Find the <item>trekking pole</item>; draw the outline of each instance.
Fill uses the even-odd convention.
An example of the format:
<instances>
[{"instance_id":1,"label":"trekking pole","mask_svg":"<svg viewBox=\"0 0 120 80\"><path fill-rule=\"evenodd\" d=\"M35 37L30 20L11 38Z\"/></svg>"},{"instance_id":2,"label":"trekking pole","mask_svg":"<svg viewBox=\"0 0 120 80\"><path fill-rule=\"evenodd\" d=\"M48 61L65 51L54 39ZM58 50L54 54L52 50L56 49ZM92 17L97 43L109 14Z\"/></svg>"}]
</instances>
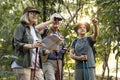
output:
<instances>
[{"instance_id":1,"label":"trekking pole","mask_svg":"<svg viewBox=\"0 0 120 80\"><path fill-rule=\"evenodd\" d=\"M88 68L88 64L86 60L84 60L83 63L83 77L84 79L82 80L86 80L86 70L87 68L88 76L88 80L90 80L90 73Z\"/></svg>"},{"instance_id":2,"label":"trekking pole","mask_svg":"<svg viewBox=\"0 0 120 80\"><path fill-rule=\"evenodd\" d=\"M83 80L86 80L86 74L85 65L85 61L84 60L82 61L83 67Z\"/></svg>"},{"instance_id":3,"label":"trekking pole","mask_svg":"<svg viewBox=\"0 0 120 80\"><path fill-rule=\"evenodd\" d=\"M36 48L36 52L35 57L34 69L33 80L35 80L36 70L36 66L37 60L38 48Z\"/></svg>"},{"instance_id":4,"label":"trekking pole","mask_svg":"<svg viewBox=\"0 0 120 80\"><path fill-rule=\"evenodd\" d=\"M82 62L83 68L83 80L86 80L86 64L85 64L87 60L83 60ZM81 54L85 56L86 54L85 53Z\"/></svg>"},{"instance_id":5,"label":"trekking pole","mask_svg":"<svg viewBox=\"0 0 120 80\"><path fill-rule=\"evenodd\" d=\"M86 60L85 65L86 63L86 67L88 74L88 80L90 80L91 76L90 78L90 73L88 68L88 64Z\"/></svg>"},{"instance_id":6,"label":"trekking pole","mask_svg":"<svg viewBox=\"0 0 120 80\"><path fill-rule=\"evenodd\" d=\"M58 76L58 80L60 80L60 71L58 59L58 52L55 51L56 55L56 59L57 65Z\"/></svg>"},{"instance_id":7,"label":"trekking pole","mask_svg":"<svg viewBox=\"0 0 120 80\"><path fill-rule=\"evenodd\" d=\"M66 51L63 53L62 54L62 62L61 75L61 80L63 80L63 75L64 67L63 69L64 65L64 56L67 50L68 49L63 47L62 49Z\"/></svg>"}]
</instances>

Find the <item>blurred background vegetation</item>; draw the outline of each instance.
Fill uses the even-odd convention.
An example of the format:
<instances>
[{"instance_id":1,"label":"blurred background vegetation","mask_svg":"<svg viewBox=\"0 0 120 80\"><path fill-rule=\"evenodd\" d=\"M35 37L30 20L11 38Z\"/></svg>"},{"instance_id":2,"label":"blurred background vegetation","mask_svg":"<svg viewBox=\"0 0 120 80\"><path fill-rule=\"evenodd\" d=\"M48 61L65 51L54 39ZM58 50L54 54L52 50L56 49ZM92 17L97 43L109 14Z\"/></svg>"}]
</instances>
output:
<instances>
[{"instance_id":1,"label":"blurred background vegetation","mask_svg":"<svg viewBox=\"0 0 120 80\"><path fill-rule=\"evenodd\" d=\"M22 14L23 9L27 6L34 6L38 8L40 12L38 23L45 22L43 21L49 20L50 15L56 12L60 13L63 18L63 20L60 28L67 41L67 46L68 50L69 50L71 42L76 36L73 30L74 25L81 19L89 20L89 23L92 18L97 18L99 21L99 37L97 38L97 42L95 46L96 50L95 61L96 59L96 72L99 79L100 80L120 80L120 53L120 4L120 0L0 0L0 49L0 80L15 80L11 68L11 62L15 57L14 55L13 57L13 52L11 42L14 30L16 26L19 22L19 20ZM74 62L69 56L69 52L67 52L64 57L64 80L73 80L74 72ZM93 32L92 31L87 34L89 35ZM91 28L92 28L92 24L91 24Z\"/></svg>"}]
</instances>

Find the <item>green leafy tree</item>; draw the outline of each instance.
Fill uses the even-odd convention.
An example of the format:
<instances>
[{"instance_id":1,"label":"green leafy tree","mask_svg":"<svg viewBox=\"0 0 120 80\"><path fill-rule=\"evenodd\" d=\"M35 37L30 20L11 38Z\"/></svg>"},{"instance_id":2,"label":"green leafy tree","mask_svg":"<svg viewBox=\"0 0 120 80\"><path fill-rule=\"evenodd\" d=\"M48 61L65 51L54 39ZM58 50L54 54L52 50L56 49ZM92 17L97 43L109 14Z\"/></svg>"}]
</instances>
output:
<instances>
[{"instance_id":1,"label":"green leafy tree","mask_svg":"<svg viewBox=\"0 0 120 80\"><path fill-rule=\"evenodd\" d=\"M117 51L116 56L117 61L116 63L118 64L120 53L119 40L120 42L120 36L118 36L120 33L120 22L119 24L120 20L120 15L119 17L120 13L120 10L119 12L120 7L119 5L120 1L118 0L96 0L98 8L98 17L101 23L101 25L104 27L101 27L100 37L103 39L99 39L99 43L100 41L104 46L99 48L101 48L101 52L99 49L100 52L99 53L103 52L103 49L106 53L100 55L106 55L104 56L109 57L110 52L113 51ZM104 64L103 66L105 66L104 68L105 70L105 68L110 66L108 66L108 60L107 58L106 62L104 58L104 62L107 63L106 67ZM116 80L117 80L117 74L118 66L116 66ZM108 80L110 79L109 74L109 73L108 71L108 75L107 80ZM108 53L107 54L107 55L104 54ZM109 71L109 69L107 70ZM104 75L103 76L104 78Z\"/></svg>"},{"instance_id":2,"label":"green leafy tree","mask_svg":"<svg viewBox=\"0 0 120 80\"><path fill-rule=\"evenodd\" d=\"M78 36L74 33L73 28L74 26L78 21L80 19L84 16L89 16L90 18L97 17L99 20L99 32L100 32L99 36L97 40L96 47L97 54L96 55L96 63L97 65L100 63L104 62L103 69L105 72L106 66L108 70L108 79L110 80L109 72L108 59L111 51L116 52L116 63L118 64L120 54L120 43L119 45L120 38L119 33L120 35L120 15L119 17L120 12L119 10L120 8L119 3L120 5L120 1L118 0L0 0L0 27L1 25L0 30L0 71L11 71L10 66L12 59L17 58L13 56L13 52L12 48L11 43L12 38L15 27L19 24L19 20L22 14L23 9L27 6L34 6L38 8L40 12L38 23L45 22L43 21L49 20L50 15L56 12L59 12L63 18L62 24L60 28L60 29L65 37L66 39L68 51L70 47L72 40ZM70 58L69 53L70 52L67 52L65 55L64 63L65 61L64 69L68 70L69 72L69 80L71 79L70 74L71 76L71 69L74 69L74 61ZM117 80L118 65L116 67L116 80ZM97 13L96 14L95 8L97 9ZM104 72L103 72L102 76L104 76ZM88 33L89 34L93 33L92 32ZM101 78L103 79L105 77Z\"/></svg>"}]
</instances>

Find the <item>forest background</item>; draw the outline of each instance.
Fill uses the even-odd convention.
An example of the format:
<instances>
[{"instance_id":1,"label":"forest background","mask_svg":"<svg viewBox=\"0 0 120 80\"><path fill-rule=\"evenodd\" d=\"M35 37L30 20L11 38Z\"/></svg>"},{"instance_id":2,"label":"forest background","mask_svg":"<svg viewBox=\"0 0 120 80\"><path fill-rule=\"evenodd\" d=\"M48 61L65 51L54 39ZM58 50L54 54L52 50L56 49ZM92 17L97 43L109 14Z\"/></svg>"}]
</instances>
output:
<instances>
[{"instance_id":1,"label":"forest background","mask_svg":"<svg viewBox=\"0 0 120 80\"><path fill-rule=\"evenodd\" d=\"M56 12L61 14L61 15L63 19L60 29L65 37L67 44L68 51L70 49L70 45L72 40L76 37L75 33L73 30L74 25L82 19L88 21L91 25L91 30L88 34L89 36L92 32L92 28L91 19L96 17L99 21L99 37L97 38L97 42L95 46L96 50L95 61L96 59L96 72L98 79L99 80L120 80L120 35L120 0L0 0L0 80L14 80L13 72L12 71L10 67L11 65L11 61L15 58L17 57L13 56L13 52L11 42L13 34L15 28L19 22L23 9L27 6L33 6L37 7L40 12L38 23L44 22L48 20L49 20L50 15ZM64 69L64 80L73 80L74 72L74 61L70 58L69 53L70 52L67 52L64 57L64 64L65 62Z\"/></svg>"}]
</instances>

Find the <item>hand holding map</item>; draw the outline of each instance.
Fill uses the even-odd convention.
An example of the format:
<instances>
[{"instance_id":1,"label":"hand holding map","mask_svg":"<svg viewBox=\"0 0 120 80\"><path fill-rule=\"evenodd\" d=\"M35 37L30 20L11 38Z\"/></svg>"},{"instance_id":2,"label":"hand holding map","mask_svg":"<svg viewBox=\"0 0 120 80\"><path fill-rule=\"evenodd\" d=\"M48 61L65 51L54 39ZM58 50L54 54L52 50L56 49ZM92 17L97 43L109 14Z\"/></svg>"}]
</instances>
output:
<instances>
[{"instance_id":1,"label":"hand holding map","mask_svg":"<svg viewBox=\"0 0 120 80\"><path fill-rule=\"evenodd\" d=\"M56 35L52 34L54 35L50 35L46 37L42 40L42 47L48 50L52 51L57 49L59 44L60 44L62 40Z\"/></svg>"}]
</instances>

